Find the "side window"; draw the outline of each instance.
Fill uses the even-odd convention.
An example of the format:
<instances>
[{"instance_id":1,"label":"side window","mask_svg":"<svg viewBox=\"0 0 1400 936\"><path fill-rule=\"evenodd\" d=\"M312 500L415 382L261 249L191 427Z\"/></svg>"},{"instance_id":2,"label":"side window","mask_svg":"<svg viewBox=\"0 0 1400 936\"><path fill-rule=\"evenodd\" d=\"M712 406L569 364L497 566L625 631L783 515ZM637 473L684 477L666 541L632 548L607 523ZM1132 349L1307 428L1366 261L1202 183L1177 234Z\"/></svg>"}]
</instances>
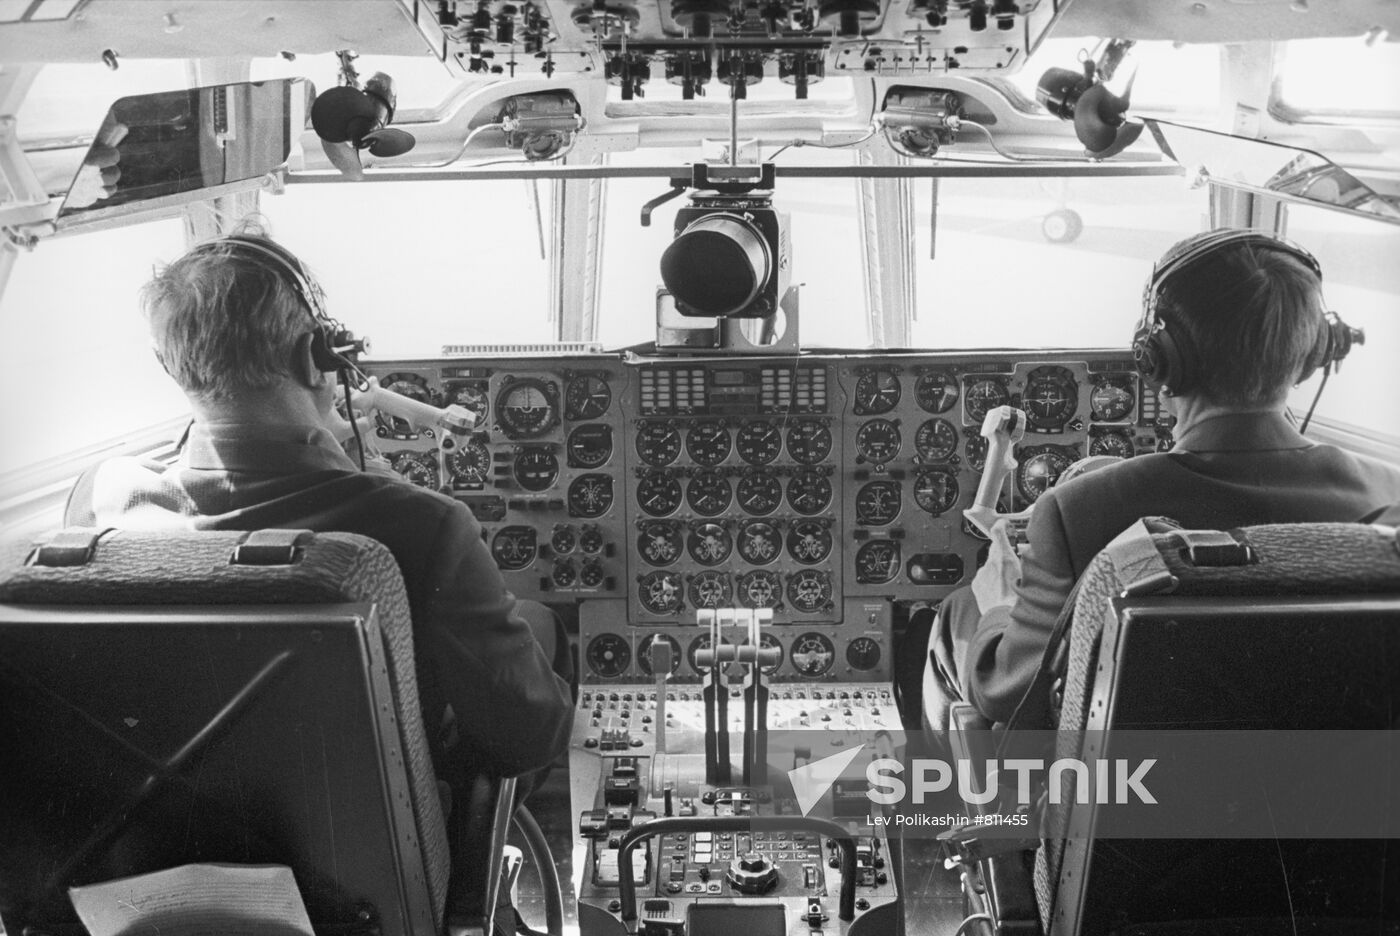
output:
<instances>
[{"instance_id":1,"label":"side window","mask_svg":"<svg viewBox=\"0 0 1400 936\"><path fill-rule=\"evenodd\" d=\"M187 411L186 399L154 359L139 303L139 290L151 277L153 264L175 260L184 250L183 223L176 218L126 228L45 240L31 253L18 255L0 303L0 436L8 441L0 450L0 487L10 492L16 472L52 460L116 443L125 436L177 418Z\"/></svg>"},{"instance_id":2,"label":"side window","mask_svg":"<svg viewBox=\"0 0 1400 936\"><path fill-rule=\"evenodd\" d=\"M1374 222L1319 208L1290 205L1287 236L1316 255L1323 270L1323 292L1326 305L1350 325L1365 330L1366 344L1356 347L1330 378L1317 406L1315 419L1382 437L1400 444L1400 370L1395 363L1396 349L1400 349L1400 272L1394 260L1400 253L1400 227ZM1321 379L1316 375L1294 391L1289 404L1301 416L1311 405Z\"/></svg>"}]
</instances>

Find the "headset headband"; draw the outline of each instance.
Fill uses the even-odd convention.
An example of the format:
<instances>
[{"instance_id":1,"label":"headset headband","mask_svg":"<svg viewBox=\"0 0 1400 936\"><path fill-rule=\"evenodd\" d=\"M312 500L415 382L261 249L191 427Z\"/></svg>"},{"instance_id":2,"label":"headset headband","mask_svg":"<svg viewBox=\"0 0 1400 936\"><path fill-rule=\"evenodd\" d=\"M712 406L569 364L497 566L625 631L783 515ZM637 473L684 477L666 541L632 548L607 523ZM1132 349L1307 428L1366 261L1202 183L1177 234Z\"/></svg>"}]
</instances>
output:
<instances>
[{"instance_id":1,"label":"headset headband","mask_svg":"<svg viewBox=\"0 0 1400 936\"><path fill-rule=\"evenodd\" d=\"M1145 286L1139 330L1156 322L1162 287L1168 278L1177 274L1183 269L1225 247L1237 244L1249 244L1282 252L1302 262L1321 281L1322 275L1321 266L1313 254L1297 244L1277 236L1254 230L1220 229L1199 234L1177 243L1155 264Z\"/></svg>"}]
</instances>

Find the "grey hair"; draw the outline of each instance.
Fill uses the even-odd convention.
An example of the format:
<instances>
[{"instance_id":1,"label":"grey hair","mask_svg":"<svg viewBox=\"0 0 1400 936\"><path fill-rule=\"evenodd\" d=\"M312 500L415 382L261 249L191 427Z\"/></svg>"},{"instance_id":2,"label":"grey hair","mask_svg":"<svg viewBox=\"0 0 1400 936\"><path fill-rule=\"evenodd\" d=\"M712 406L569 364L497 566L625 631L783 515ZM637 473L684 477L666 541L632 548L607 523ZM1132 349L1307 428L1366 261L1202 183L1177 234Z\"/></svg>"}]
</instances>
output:
<instances>
[{"instance_id":1,"label":"grey hair","mask_svg":"<svg viewBox=\"0 0 1400 936\"><path fill-rule=\"evenodd\" d=\"M238 247L215 242L199 245L163 269L143 288L141 296L155 351L165 369L187 394L206 401L228 400L247 392L268 389L291 374L296 342L313 327L307 307L283 274ZM267 239L260 229L247 224L236 231L242 237Z\"/></svg>"}]
</instances>

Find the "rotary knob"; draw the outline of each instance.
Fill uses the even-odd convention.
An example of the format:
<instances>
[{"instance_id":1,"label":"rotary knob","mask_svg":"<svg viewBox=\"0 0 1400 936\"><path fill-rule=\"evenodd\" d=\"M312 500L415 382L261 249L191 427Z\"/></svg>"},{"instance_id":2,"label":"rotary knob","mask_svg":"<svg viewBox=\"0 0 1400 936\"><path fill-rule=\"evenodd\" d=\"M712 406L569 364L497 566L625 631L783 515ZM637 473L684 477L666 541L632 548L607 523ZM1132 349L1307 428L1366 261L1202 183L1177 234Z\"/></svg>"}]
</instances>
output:
<instances>
[{"instance_id":1,"label":"rotary knob","mask_svg":"<svg viewBox=\"0 0 1400 936\"><path fill-rule=\"evenodd\" d=\"M750 852L742 855L732 861L727 876L732 887L741 893L748 894L761 894L771 889L777 881L778 873L776 867L760 853Z\"/></svg>"}]
</instances>

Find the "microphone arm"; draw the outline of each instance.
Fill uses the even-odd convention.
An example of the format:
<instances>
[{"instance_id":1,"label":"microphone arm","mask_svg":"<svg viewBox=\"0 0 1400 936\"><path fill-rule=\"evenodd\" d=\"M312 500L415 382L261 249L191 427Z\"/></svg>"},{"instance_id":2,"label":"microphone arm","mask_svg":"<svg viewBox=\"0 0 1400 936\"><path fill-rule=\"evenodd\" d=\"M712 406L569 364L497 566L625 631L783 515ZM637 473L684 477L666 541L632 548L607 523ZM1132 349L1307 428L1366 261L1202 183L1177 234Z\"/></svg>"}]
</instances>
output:
<instances>
[{"instance_id":1,"label":"microphone arm","mask_svg":"<svg viewBox=\"0 0 1400 936\"><path fill-rule=\"evenodd\" d=\"M1014 444L1025 438L1026 416L1022 410L1004 405L988 411L984 419L981 434L988 442L985 465L974 500L973 506L964 510L964 517L989 539L992 526L1003 517L1021 518L1029 511L1001 516L996 511L997 497L1008 476L1018 466L1013 451Z\"/></svg>"},{"instance_id":2,"label":"microphone arm","mask_svg":"<svg viewBox=\"0 0 1400 936\"><path fill-rule=\"evenodd\" d=\"M430 428L441 429L454 434L465 434L473 430L476 424L476 414L467 408L455 404L441 408L413 399L380 386L377 377L370 377L365 388L355 396L354 403L359 406L403 419L418 430Z\"/></svg>"}]
</instances>

